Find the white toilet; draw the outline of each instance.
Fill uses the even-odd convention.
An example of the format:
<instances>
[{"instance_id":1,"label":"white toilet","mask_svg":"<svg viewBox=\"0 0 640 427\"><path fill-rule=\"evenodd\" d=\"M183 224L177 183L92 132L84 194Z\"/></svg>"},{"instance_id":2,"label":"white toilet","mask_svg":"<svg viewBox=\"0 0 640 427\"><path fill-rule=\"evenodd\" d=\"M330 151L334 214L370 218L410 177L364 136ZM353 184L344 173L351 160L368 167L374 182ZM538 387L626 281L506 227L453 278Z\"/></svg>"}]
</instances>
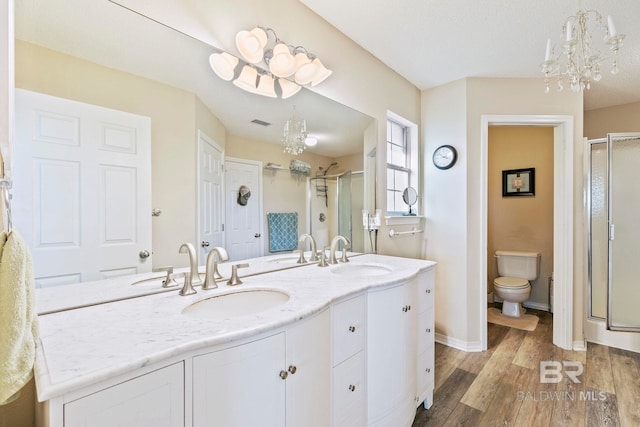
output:
<instances>
[{"instance_id":1,"label":"white toilet","mask_svg":"<svg viewBox=\"0 0 640 427\"><path fill-rule=\"evenodd\" d=\"M503 300L502 314L513 317L521 317L524 312L521 303L528 300L531 290L531 286L530 281L536 279L539 274L539 270L541 254L536 252L511 251L507 250L499 250L494 253L497 260L498 274L500 275L494 281L494 293Z\"/></svg>"}]
</instances>

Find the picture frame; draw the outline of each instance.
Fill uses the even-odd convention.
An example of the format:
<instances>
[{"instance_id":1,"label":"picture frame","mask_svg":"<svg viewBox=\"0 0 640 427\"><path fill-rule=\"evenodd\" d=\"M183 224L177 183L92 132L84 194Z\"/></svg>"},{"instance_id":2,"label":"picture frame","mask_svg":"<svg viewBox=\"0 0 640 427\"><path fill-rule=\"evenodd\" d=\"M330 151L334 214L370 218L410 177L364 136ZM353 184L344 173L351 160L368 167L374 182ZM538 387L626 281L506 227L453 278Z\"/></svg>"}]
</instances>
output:
<instances>
[{"instance_id":1,"label":"picture frame","mask_svg":"<svg viewBox=\"0 0 640 427\"><path fill-rule=\"evenodd\" d=\"M521 196L535 196L535 168L528 168L524 169L502 170L502 197Z\"/></svg>"}]
</instances>

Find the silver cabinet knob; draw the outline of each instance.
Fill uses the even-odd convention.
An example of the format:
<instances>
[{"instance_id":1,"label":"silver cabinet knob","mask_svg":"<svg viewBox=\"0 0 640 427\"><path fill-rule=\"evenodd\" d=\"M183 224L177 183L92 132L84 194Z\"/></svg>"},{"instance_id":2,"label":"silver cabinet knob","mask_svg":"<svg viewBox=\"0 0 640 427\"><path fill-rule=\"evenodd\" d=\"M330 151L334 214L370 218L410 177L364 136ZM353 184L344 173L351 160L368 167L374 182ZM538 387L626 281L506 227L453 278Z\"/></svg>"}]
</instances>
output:
<instances>
[{"instance_id":1,"label":"silver cabinet knob","mask_svg":"<svg viewBox=\"0 0 640 427\"><path fill-rule=\"evenodd\" d=\"M348 330L353 333L354 331L355 333L356 328L355 326L349 326Z\"/></svg>"},{"instance_id":2,"label":"silver cabinet knob","mask_svg":"<svg viewBox=\"0 0 640 427\"><path fill-rule=\"evenodd\" d=\"M430 373L431 369L430 371L430 368L426 368L425 371L426 373Z\"/></svg>"},{"instance_id":3,"label":"silver cabinet knob","mask_svg":"<svg viewBox=\"0 0 640 427\"><path fill-rule=\"evenodd\" d=\"M201 247L209 247L210 245L211 244L207 241L202 241L201 243Z\"/></svg>"},{"instance_id":4,"label":"silver cabinet knob","mask_svg":"<svg viewBox=\"0 0 640 427\"><path fill-rule=\"evenodd\" d=\"M254 237L256 238L260 238L261 236L261 234L259 233L255 233Z\"/></svg>"},{"instance_id":5,"label":"silver cabinet knob","mask_svg":"<svg viewBox=\"0 0 640 427\"><path fill-rule=\"evenodd\" d=\"M283 380L285 380L288 376L288 372L284 370L281 370L279 373L280 378Z\"/></svg>"},{"instance_id":6,"label":"silver cabinet knob","mask_svg":"<svg viewBox=\"0 0 640 427\"><path fill-rule=\"evenodd\" d=\"M426 330L426 333L430 333L431 331L431 329L430 328L426 328L425 332Z\"/></svg>"},{"instance_id":7,"label":"silver cabinet knob","mask_svg":"<svg viewBox=\"0 0 640 427\"><path fill-rule=\"evenodd\" d=\"M431 293L431 289L426 289L426 293L429 294Z\"/></svg>"},{"instance_id":8,"label":"silver cabinet knob","mask_svg":"<svg viewBox=\"0 0 640 427\"><path fill-rule=\"evenodd\" d=\"M352 392L354 392L356 388L356 386L351 384L351 385L348 386L348 389Z\"/></svg>"},{"instance_id":9,"label":"silver cabinet knob","mask_svg":"<svg viewBox=\"0 0 640 427\"><path fill-rule=\"evenodd\" d=\"M288 371L292 374L295 374L297 370L297 367L293 365L291 365L288 367Z\"/></svg>"},{"instance_id":10,"label":"silver cabinet knob","mask_svg":"<svg viewBox=\"0 0 640 427\"><path fill-rule=\"evenodd\" d=\"M142 250L139 252L139 256L141 259L145 259L149 257L150 256L150 252L147 250Z\"/></svg>"}]
</instances>

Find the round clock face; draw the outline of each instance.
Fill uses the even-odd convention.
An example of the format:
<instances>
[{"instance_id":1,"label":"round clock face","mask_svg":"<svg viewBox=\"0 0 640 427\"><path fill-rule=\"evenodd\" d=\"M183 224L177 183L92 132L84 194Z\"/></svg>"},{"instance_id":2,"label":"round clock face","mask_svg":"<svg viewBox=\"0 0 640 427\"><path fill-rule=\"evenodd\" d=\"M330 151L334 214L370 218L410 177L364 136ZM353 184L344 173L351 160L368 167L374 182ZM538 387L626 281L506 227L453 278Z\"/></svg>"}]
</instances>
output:
<instances>
[{"instance_id":1,"label":"round clock face","mask_svg":"<svg viewBox=\"0 0 640 427\"><path fill-rule=\"evenodd\" d=\"M442 145L435 150L433 154L433 162L436 167L440 169L448 169L452 167L455 163L457 159L457 153L454 147L447 145Z\"/></svg>"}]
</instances>

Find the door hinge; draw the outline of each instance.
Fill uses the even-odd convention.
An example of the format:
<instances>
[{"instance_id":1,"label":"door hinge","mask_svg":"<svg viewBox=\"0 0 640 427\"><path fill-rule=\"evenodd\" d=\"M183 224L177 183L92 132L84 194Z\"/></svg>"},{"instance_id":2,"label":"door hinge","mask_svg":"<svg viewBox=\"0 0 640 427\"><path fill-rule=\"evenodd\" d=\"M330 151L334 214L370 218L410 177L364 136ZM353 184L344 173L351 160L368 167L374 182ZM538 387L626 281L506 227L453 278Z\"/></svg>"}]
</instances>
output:
<instances>
[{"instance_id":1,"label":"door hinge","mask_svg":"<svg viewBox=\"0 0 640 427\"><path fill-rule=\"evenodd\" d=\"M225 231L225 227L224 224L225 223L221 224L221 231L224 232Z\"/></svg>"},{"instance_id":2,"label":"door hinge","mask_svg":"<svg viewBox=\"0 0 640 427\"><path fill-rule=\"evenodd\" d=\"M615 236L615 227L613 223L610 223L609 228L609 240L613 241Z\"/></svg>"}]
</instances>

